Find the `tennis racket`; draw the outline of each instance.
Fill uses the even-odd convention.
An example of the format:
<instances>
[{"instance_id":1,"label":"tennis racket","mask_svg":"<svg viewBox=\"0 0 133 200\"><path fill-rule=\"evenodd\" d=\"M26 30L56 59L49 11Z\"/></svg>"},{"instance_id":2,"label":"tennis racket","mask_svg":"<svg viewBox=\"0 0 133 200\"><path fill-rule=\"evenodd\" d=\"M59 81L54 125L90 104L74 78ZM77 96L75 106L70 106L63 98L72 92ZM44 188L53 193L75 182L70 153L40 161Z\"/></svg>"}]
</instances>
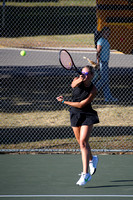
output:
<instances>
[{"instance_id":1,"label":"tennis racket","mask_svg":"<svg viewBox=\"0 0 133 200\"><path fill-rule=\"evenodd\" d=\"M91 64L93 68L98 69L99 68L97 64L95 62L84 56L83 59L85 59Z\"/></svg>"},{"instance_id":2,"label":"tennis racket","mask_svg":"<svg viewBox=\"0 0 133 200\"><path fill-rule=\"evenodd\" d=\"M81 71L79 71L77 67L76 67L72 58L70 54L67 50L63 49L61 51L60 49L59 56L59 60L61 65L67 70L72 70L76 71L79 75L82 75Z\"/></svg>"}]
</instances>

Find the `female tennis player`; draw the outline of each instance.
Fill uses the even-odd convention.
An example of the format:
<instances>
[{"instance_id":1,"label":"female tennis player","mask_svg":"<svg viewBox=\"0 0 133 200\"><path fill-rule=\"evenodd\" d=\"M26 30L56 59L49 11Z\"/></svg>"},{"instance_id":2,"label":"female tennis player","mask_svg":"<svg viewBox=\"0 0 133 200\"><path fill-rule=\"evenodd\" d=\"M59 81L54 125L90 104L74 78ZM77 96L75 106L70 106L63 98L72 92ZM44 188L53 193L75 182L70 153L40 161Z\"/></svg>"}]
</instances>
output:
<instances>
[{"instance_id":1,"label":"female tennis player","mask_svg":"<svg viewBox=\"0 0 133 200\"><path fill-rule=\"evenodd\" d=\"M91 81L94 75L94 72L92 67L90 66L86 66L82 68L82 73L83 74L78 77L74 78L73 82L72 82L71 86L73 89L73 94L72 99L73 97L73 102L63 100L63 96L61 96L57 97L57 100L61 102L70 106L71 106L70 111L70 115L71 125L74 132L76 138L80 146L83 167L83 171L80 178L76 184L81 186L86 184L87 182L91 180L91 176L95 173L98 161L98 157L96 156L92 156L91 149L88 141L91 134L91 131L93 127L93 124L99 123L99 119L96 111L92 109L91 103L95 97L97 93L97 89L96 88ZM88 173L88 169L90 166L90 173Z\"/></svg>"}]
</instances>

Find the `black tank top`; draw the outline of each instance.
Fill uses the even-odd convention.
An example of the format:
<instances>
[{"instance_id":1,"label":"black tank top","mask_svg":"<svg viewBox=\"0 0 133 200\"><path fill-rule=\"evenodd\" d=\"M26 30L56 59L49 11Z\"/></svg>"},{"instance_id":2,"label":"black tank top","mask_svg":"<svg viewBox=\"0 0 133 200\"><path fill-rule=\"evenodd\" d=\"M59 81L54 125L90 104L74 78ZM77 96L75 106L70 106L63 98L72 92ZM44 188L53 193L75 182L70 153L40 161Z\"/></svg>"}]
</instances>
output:
<instances>
[{"instance_id":1,"label":"black tank top","mask_svg":"<svg viewBox=\"0 0 133 200\"><path fill-rule=\"evenodd\" d=\"M72 98L73 102L79 102L87 98L89 95L94 85L93 84L92 82L91 85L89 87L85 87L83 83L81 83L77 88L76 86L73 90L73 93ZM86 113L91 113L95 114L97 113L96 111L92 109L91 103L87 104L85 107L81 108L77 108L73 107L70 108L70 112L75 112L73 113L77 112Z\"/></svg>"}]
</instances>

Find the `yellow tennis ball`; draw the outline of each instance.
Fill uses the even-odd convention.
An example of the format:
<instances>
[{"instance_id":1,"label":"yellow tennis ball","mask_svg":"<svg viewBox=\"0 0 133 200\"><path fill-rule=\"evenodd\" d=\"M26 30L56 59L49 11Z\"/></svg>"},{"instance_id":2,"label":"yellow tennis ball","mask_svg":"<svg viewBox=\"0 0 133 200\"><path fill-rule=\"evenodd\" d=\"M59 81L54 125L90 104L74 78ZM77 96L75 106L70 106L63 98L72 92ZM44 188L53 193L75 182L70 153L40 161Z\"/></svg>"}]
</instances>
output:
<instances>
[{"instance_id":1,"label":"yellow tennis ball","mask_svg":"<svg viewBox=\"0 0 133 200\"><path fill-rule=\"evenodd\" d=\"M25 56L26 55L26 51L22 50L20 53L21 56Z\"/></svg>"}]
</instances>

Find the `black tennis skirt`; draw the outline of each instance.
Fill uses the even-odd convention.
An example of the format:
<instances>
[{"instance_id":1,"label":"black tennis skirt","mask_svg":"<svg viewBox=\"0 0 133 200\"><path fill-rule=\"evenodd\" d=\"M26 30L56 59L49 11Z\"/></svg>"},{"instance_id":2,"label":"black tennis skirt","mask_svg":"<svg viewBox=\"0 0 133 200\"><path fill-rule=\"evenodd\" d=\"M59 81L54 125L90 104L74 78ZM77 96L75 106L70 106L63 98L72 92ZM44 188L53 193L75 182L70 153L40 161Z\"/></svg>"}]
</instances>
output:
<instances>
[{"instance_id":1,"label":"black tennis skirt","mask_svg":"<svg viewBox=\"0 0 133 200\"><path fill-rule=\"evenodd\" d=\"M97 113L97 111L95 114L91 113L79 113L81 112L77 113L79 112L76 113L70 112L70 116L71 126L74 127L78 127L84 125L89 125L87 126L94 124L99 123L99 119Z\"/></svg>"}]
</instances>

